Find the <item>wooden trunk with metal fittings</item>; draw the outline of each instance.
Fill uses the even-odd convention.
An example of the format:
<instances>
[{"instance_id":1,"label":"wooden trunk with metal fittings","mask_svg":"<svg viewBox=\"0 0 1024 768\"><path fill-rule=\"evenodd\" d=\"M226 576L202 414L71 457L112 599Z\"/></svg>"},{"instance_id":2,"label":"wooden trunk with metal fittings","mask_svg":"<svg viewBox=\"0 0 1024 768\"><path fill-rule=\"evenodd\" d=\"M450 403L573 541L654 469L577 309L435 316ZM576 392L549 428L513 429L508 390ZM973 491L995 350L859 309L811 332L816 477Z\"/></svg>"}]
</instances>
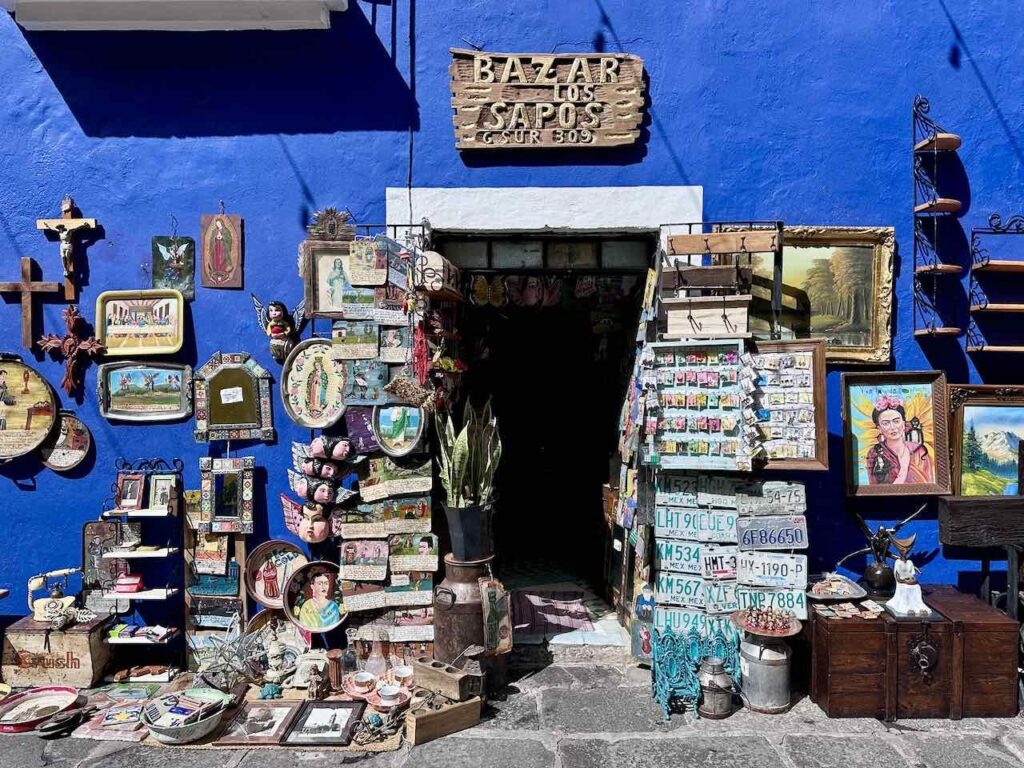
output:
<instances>
[{"instance_id":1,"label":"wooden trunk with metal fittings","mask_svg":"<svg viewBox=\"0 0 1024 768\"><path fill-rule=\"evenodd\" d=\"M813 649L811 698L831 717L874 717L891 721L906 718L1015 717L1017 710L1017 624L973 596L960 593L950 587L925 587L925 601L934 611L931 617L895 618L884 613L876 619L813 617L811 632Z\"/></svg>"},{"instance_id":2,"label":"wooden trunk with metal fittings","mask_svg":"<svg viewBox=\"0 0 1024 768\"><path fill-rule=\"evenodd\" d=\"M434 590L434 658L441 662L462 668L470 661L463 652L470 646L485 647L482 603L479 580L490 576L493 557L470 561L457 561L449 553L445 558L445 578ZM502 687L506 676L507 654L481 656L480 662L487 677L486 685L490 691Z\"/></svg>"},{"instance_id":3,"label":"wooden trunk with metal fittings","mask_svg":"<svg viewBox=\"0 0 1024 768\"><path fill-rule=\"evenodd\" d=\"M5 682L16 688L52 685L67 685L82 689L90 688L101 679L110 659L110 646L103 641L110 622L110 617L98 617L90 621L73 624L61 630L53 630L50 623L37 621L29 615L9 626L4 634L2 661L2 675Z\"/></svg>"}]
</instances>

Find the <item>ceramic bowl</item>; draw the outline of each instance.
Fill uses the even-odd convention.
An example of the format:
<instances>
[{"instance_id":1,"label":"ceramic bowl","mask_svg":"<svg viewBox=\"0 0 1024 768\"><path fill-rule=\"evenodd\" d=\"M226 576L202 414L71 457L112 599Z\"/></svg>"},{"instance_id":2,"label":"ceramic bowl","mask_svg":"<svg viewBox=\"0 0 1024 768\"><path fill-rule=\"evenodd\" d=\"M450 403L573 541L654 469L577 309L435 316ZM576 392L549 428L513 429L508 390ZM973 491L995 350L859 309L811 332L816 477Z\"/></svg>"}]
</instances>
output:
<instances>
[{"instance_id":1,"label":"ceramic bowl","mask_svg":"<svg viewBox=\"0 0 1024 768\"><path fill-rule=\"evenodd\" d=\"M406 688L411 688L414 683L414 671L412 667L408 666L398 666L393 669L393 676L396 683Z\"/></svg>"},{"instance_id":2,"label":"ceramic bowl","mask_svg":"<svg viewBox=\"0 0 1024 768\"><path fill-rule=\"evenodd\" d=\"M207 736L215 730L219 724L224 713L222 708L207 717L196 722L176 727L163 727L154 725L148 720L144 710L142 719L152 736L159 742L170 745L191 743Z\"/></svg>"},{"instance_id":3,"label":"ceramic bowl","mask_svg":"<svg viewBox=\"0 0 1024 768\"><path fill-rule=\"evenodd\" d=\"M355 688L366 693L372 691L376 685L378 679L372 673L366 672L356 672L351 678Z\"/></svg>"},{"instance_id":4,"label":"ceramic bowl","mask_svg":"<svg viewBox=\"0 0 1024 768\"><path fill-rule=\"evenodd\" d=\"M385 706L394 706L400 702L402 690L400 686L396 685L386 685L379 688L377 691L381 704Z\"/></svg>"}]
</instances>

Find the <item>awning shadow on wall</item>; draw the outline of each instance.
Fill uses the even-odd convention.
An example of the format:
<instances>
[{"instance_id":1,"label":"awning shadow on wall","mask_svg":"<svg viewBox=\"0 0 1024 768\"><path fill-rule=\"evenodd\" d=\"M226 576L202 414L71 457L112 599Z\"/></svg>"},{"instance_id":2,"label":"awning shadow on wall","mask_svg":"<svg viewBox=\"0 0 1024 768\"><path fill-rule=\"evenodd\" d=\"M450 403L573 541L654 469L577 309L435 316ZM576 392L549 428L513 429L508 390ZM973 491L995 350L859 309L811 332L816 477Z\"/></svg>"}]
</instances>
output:
<instances>
[{"instance_id":1,"label":"awning shadow on wall","mask_svg":"<svg viewBox=\"0 0 1024 768\"><path fill-rule=\"evenodd\" d=\"M329 133L347 131L404 131L420 127L415 94L395 63L408 60L409 52L392 35L390 52L358 5L352 2L347 12L333 14L331 29L282 32L248 31L193 33L134 32L21 32L86 134L92 137L186 137ZM409 13L408 23L413 23L412 0L392 0L392 14Z\"/></svg>"}]
</instances>

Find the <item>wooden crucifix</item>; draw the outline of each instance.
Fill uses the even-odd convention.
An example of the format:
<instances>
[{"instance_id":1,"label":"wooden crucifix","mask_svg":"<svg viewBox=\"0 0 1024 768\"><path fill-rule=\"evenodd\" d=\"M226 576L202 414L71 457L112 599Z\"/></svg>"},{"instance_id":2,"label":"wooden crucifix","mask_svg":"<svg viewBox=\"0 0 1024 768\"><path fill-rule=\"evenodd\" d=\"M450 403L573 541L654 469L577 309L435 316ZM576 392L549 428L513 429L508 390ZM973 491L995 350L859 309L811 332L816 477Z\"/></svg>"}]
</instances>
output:
<instances>
[{"instance_id":1,"label":"wooden crucifix","mask_svg":"<svg viewBox=\"0 0 1024 768\"><path fill-rule=\"evenodd\" d=\"M82 385L81 368L89 357L100 355L105 351L105 347L93 337L85 338L83 331L84 321L75 305L64 308L63 315L66 326L66 334L62 337L47 333L39 339L40 349L52 351L65 359L65 373L61 383L64 390L69 396Z\"/></svg>"},{"instance_id":2,"label":"wooden crucifix","mask_svg":"<svg viewBox=\"0 0 1024 768\"><path fill-rule=\"evenodd\" d=\"M31 349L33 345L33 314L34 304L33 293L58 292L61 288L60 284L53 282L33 282L32 276L38 265L29 257L22 257L20 261L21 273L21 280L17 282L0 282L0 293L6 293L21 292L21 322L22 344L25 348Z\"/></svg>"},{"instance_id":3,"label":"wooden crucifix","mask_svg":"<svg viewBox=\"0 0 1024 768\"><path fill-rule=\"evenodd\" d=\"M61 201L61 219L39 219L36 223L38 230L56 233L60 244L60 252L64 273L64 299L73 302L77 297L75 251L79 234L98 227L97 220L92 218L80 218L72 197L68 196Z\"/></svg>"}]
</instances>

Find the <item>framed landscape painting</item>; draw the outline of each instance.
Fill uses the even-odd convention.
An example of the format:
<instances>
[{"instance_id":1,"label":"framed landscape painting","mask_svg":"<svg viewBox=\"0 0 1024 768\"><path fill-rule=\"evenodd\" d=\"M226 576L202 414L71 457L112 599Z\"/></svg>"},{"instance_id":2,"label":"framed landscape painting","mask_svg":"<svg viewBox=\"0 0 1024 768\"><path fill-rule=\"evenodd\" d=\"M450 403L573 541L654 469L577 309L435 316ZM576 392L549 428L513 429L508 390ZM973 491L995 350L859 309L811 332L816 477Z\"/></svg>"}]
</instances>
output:
<instances>
[{"instance_id":1,"label":"framed landscape painting","mask_svg":"<svg viewBox=\"0 0 1024 768\"><path fill-rule=\"evenodd\" d=\"M890 362L892 353L891 328L893 305L893 269L895 250L894 227L872 227L786 226L783 233L783 273L781 323L783 339L823 338L826 342L828 363L885 365ZM752 309L751 326L756 336L767 336L771 327L770 303L773 265L769 255L754 255L754 296L757 300Z\"/></svg>"},{"instance_id":2,"label":"framed landscape painting","mask_svg":"<svg viewBox=\"0 0 1024 768\"><path fill-rule=\"evenodd\" d=\"M938 495L951 493L945 374L939 371L916 372L843 373L842 378L844 436L848 495Z\"/></svg>"},{"instance_id":3,"label":"framed landscape painting","mask_svg":"<svg viewBox=\"0 0 1024 768\"><path fill-rule=\"evenodd\" d=\"M954 494L962 496L1011 496L1020 494L1020 448L1024 435L1024 386L986 385L954 385L949 388L952 424L953 482Z\"/></svg>"}]
</instances>

